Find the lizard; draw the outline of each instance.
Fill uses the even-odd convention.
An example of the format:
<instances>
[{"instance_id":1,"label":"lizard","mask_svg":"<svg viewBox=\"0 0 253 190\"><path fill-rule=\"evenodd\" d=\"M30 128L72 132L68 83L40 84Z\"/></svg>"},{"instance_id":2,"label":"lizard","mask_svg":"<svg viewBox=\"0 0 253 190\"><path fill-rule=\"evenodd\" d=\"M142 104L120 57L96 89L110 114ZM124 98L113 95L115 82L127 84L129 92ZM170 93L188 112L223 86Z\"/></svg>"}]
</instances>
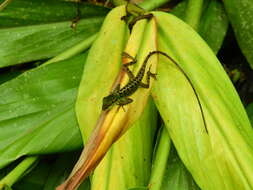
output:
<instances>
[{"instance_id":1,"label":"lizard","mask_svg":"<svg viewBox=\"0 0 253 190\"><path fill-rule=\"evenodd\" d=\"M107 96L103 98L103 101L102 110L106 110L110 108L111 106L116 104L117 105L123 106L128 104L132 102L133 101L129 96L136 92L138 88L142 87L143 88L149 88L150 82L150 77L152 77L156 80L156 74L150 72L151 65L147 73L147 83L143 83L142 80L145 74L147 63L151 55L155 54L154 53L150 52L143 62L141 67L135 77L133 73L132 73L128 67L128 66L132 65L136 63L136 59L131 56L125 52L122 55L132 59L132 61L123 65L123 67L128 75L130 79L126 85L120 89L120 85L117 86L112 92L112 93Z\"/></svg>"},{"instance_id":2,"label":"lizard","mask_svg":"<svg viewBox=\"0 0 253 190\"><path fill-rule=\"evenodd\" d=\"M133 100L127 96L133 95L132 94L140 87L147 88L149 88L150 77L152 77L156 79L156 74L154 74L150 72L150 67L147 73L147 84L142 83L142 79L145 73L145 69L148 61L151 56L155 54L160 54L164 56L170 60L171 62L175 64L177 68L181 71L186 78L192 88L195 95L200 108L201 115L203 119L204 126L207 133L208 133L208 131L206 121L204 115L202 106L198 95L195 89L193 84L188 76L179 64L171 57L167 54L161 51L156 50L158 51L153 51L148 54L143 63L143 64L135 77L134 76L132 72L128 69L128 66L133 64L137 61L125 52L124 55L134 60L128 63L123 67L127 70L126 71L130 78L129 82L128 82L121 90L119 85L117 86L113 92L109 95L103 98L103 104L102 109L105 110L115 104L118 105L122 106L131 103Z\"/></svg>"}]
</instances>

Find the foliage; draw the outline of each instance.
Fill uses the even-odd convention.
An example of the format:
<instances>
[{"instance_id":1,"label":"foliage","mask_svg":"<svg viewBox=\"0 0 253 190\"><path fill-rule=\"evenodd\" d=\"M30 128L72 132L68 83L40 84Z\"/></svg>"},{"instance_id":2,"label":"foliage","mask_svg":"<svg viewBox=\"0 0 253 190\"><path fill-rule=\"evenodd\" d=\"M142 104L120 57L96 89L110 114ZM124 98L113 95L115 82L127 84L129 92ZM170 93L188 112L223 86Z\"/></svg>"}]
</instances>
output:
<instances>
[{"instance_id":1,"label":"foliage","mask_svg":"<svg viewBox=\"0 0 253 190\"><path fill-rule=\"evenodd\" d=\"M148 97L150 91L140 88L133 96L134 102L120 110L115 106L107 118L111 123L100 128L106 131L106 137L101 146L97 146L97 153L88 158L93 168L102 159L92 175L83 182L78 190L108 190L114 188L118 190L168 190L188 190L211 189L226 184L226 188L239 188L243 180L248 181L242 184L249 187L253 183L250 160L252 156L252 130L249 121L253 122L253 94L252 71L253 59L252 55L253 45L253 2L249 0L226 0L222 2L217 0L183 0L179 2L175 0L146 0L138 5L150 11L157 8L163 11L155 11L156 23L152 19L138 21L131 32L125 23L119 19L126 13L123 7L113 7L125 3L121 0L103 1L80 2L57 0L18 0L12 1L0 0L0 169L0 189L28 190L33 189L49 190L54 189L64 181L81 165L85 152L79 153L87 141L87 148L96 142L88 140L99 117L103 97L109 94L121 68L121 59L123 50L137 56L137 64L133 66L134 73L138 72L140 66L148 53L153 50L162 50L175 59L189 77L203 108L209 134L199 132L203 127L201 115L198 111L199 105L189 83L170 61L160 57L153 58L152 70L156 67L155 58L158 64L157 78L151 91L154 101ZM126 83L129 77L123 76L120 82ZM176 17L166 13L169 9ZM248 118L242 104L246 107ZM161 117L157 117L159 110ZM77 161L76 168L72 169ZM1 6L4 1L6 6ZM221 63L215 58L214 53Z\"/></svg>"}]
</instances>

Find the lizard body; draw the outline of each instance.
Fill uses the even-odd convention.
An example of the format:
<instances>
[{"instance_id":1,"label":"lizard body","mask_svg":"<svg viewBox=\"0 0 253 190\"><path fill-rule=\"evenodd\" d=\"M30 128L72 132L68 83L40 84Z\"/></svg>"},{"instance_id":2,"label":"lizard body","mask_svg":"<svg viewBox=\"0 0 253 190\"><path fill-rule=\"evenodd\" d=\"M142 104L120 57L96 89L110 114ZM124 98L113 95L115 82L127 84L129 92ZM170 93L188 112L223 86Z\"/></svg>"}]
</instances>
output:
<instances>
[{"instance_id":1,"label":"lizard body","mask_svg":"<svg viewBox=\"0 0 253 190\"><path fill-rule=\"evenodd\" d=\"M148 60L152 54L150 53L145 59L141 67L136 76L134 76L132 72L129 70L128 66L129 66L136 63L136 60L126 53L123 54L134 61L127 63L123 66L127 73L130 79L128 83L127 83L124 87L120 88L119 84L114 91L109 95L103 98L103 103L102 110L106 110L114 104L122 106L131 103L133 100L127 97L133 94L133 93L137 91L137 89L141 87L144 88L149 88L150 78L151 77L155 78L155 74L154 74L150 72L150 67L147 73L147 82L146 84L142 82L143 77L144 77L147 64Z\"/></svg>"}]
</instances>

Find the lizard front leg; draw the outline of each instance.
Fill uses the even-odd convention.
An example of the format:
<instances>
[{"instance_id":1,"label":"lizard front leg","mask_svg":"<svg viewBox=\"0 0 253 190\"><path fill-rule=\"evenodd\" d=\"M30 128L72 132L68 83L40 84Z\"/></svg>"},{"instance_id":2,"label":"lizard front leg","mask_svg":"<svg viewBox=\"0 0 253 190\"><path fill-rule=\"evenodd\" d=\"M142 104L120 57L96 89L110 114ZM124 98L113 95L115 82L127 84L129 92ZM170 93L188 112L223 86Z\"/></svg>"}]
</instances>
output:
<instances>
[{"instance_id":1,"label":"lizard front leg","mask_svg":"<svg viewBox=\"0 0 253 190\"><path fill-rule=\"evenodd\" d=\"M121 106L124 111L125 111L124 106L125 105L129 104L130 103L134 101L132 99L127 97L122 97L124 98L120 98L117 102L116 104L120 106L120 108Z\"/></svg>"},{"instance_id":2,"label":"lizard front leg","mask_svg":"<svg viewBox=\"0 0 253 190\"><path fill-rule=\"evenodd\" d=\"M123 97L119 99L116 104L120 106L123 106L128 104L134 101L130 98L126 97Z\"/></svg>"},{"instance_id":3,"label":"lizard front leg","mask_svg":"<svg viewBox=\"0 0 253 190\"><path fill-rule=\"evenodd\" d=\"M128 75L130 79L130 80L134 78L135 77L133 73L132 72L128 67L136 63L138 61L136 59L127 53L125 52L124 51L122 57L123 55L123 57L131 59L131 61L127 63L123 64L123 67L126 72Z\"/></svg>"}]
</instances>

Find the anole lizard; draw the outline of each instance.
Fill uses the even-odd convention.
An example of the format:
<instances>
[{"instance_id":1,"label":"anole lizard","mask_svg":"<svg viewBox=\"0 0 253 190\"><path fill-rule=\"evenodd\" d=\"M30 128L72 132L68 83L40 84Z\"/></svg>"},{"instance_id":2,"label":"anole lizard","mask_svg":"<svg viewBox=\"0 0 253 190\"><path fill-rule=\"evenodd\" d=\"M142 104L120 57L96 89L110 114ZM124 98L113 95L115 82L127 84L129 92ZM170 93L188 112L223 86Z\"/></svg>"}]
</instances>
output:
<instances>
[{"instance_id":1,"label":"anole lizard","mask_svg":"<svg viewBox=\"0 0 253 190\"><path fill-rule=\"evenodd\" d=\"M141 67L136 76L129 70L128 66L129 66L136 63L136 60L128 54L124 52L122 55L132 59L132 61L128 63L124 64L123 68L125 69L130 79L129 81L124 87L120 88L120 85L117 86L113 92L109 95L103 98L103 103L102 110L105 110L116 104L122 106L130 103L134 100L128 97L138 90L138 88L142 87L143 88L149 88L150 78L151 77L155 78L156 74L154 74L150 72L150 67L147 73L147 82L146 84L142 82L142 80L144 76L147 63L150 57L150 56L154 54L154 52L149 53L147 57L145 59Z\"/></svg>"},{"instance_id":2,"label":"anole lizard","mask_svg":"<svg viewBox=\"0 0 253 190\"><path fill-rule=\"evenodd\" d=\"M160 51L151 51L145 59L139 71L136 76L135 78L133 74L130 70L129 70L127 66L131 65L137 62L136 61L136 60L129 55L125 53L125 56L132 58L133 61L126 64L124 66L125 69L130 78L129 82L128 82L121 90L119 84L118 86L111 94L103 98L103 104L102 109L105 110L114 105L114 104L122 106L131 103L133 100L127 96L133 95L132 94L140 87L147 88L149 88L150 77L156 78L156 74L154 74L150 72L150 67L147 73L147 84L142 83L142 79L145 73L145 69L148 61L151 56L155 54L160 54L166 57L176 65L178 69L182 72L191 86L193 90L199 105L201 114L202 116L206 132L208 133L206 122L204 115L202 106L200 102L200 100L196 91L189 77L188 76L181 67L175 60L165 53Z\"/></svg>"}]
</instances>

